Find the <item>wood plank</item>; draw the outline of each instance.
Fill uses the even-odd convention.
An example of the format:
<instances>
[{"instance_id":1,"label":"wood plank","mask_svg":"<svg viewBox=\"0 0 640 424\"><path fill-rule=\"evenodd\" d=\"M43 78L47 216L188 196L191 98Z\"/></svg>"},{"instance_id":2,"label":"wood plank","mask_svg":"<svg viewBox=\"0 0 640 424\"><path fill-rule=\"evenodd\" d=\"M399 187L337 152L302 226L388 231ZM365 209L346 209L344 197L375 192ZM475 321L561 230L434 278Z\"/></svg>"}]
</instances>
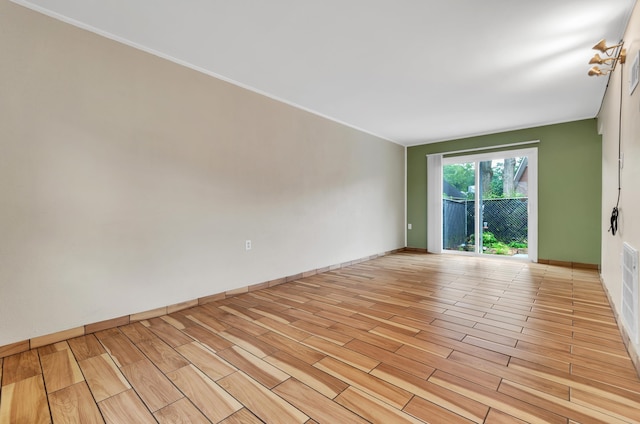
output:
<instances>
[{"instance_id":1,"label":"wood plank","mask_svg":"<svg viewBox=\"0 0 640 424\"><path fill-rule=\"evenodd\" d=\"M429 379L429 381L461 394L466 397L503 411L518 418L534 424L550 423L565 424L566 420L564 417L545 410L541 408L495 391L479 387L468 381L439 371L436 371Z\"/></svg>"},{"instance_id":2,"label":"wood plank","mask_svg":"<svg viewBox=\"0 0 640 424\"><path fill-rule=\"evenodd\" d=\"M501 379L500 377L491 374L475 367L462 364L428 353L410 346L406 345L397 350L398 354L425 364L427 365L454 375L462 377L480 386L486 387L490 389L497 389Z\"/></svg>"},{"instance_id":3,"label":"wood plank","mask_svg":"<svg viewBox=\"0 0 640 424\"><path fill-rule=\"evenodd\" d=\"M502 354L508 356L528 360L532 360L553 368L564 371L568 371L570 367L570 363L567 357L563 357L558 351L556 355L552 356L550 350L547 350L547 355L529 352L517 348L513 348L473 337L467 336L463 341L474 346Z\"/></svg>"},{"instance_id":4,"label":"wood plank","mask_svg":"<svg viewBox=\"0 0 640 424\"><path fill-rule=\"evenodd\" d=\"M142 323L161 339L170 346L175 348L184 344L192 342L192 339L170 324L160 318L154 318L147 321L143 321Z\"/></svg>"},{"instance_id":5,"label":"wood plank","mask_svg":"<svg viewBox=\"0 0 640 424\"><path fill-rule=\"evenodd\" d=\"M445 358L450 355L453 350L447 347L420 339L398 332L392 330L388 328L380 327L376 327L370 332L382 336L401 343Z\"/></svg>"},{"instance_id":6,"label":"wood plank","mask_svg":"<svg viewBox=\"0 0 640 424\"><path fill-rule=\"evenodd\" d=\"M210 424L210 422L187 398L183 398L165 407L160 410L155 412L154 416L160 424Z\"/></svg>"},{"instance_id":7,"label":"wood plank","mask_svg":"<svg viewBox=\"0 0 640 424\"><path fill-rule=\"evenodd\" d=\"M422 363L397 354L393 353L356 339L345 345L345 347L359 353L372 358L386 365L392 366L398 369L411 373L419 378L426 379L435 371L435 368L426 365Z\"/></svg>"},{"instance_id":8,"label":"wood plank","mask_svg":"<svg viewBox=\"0 0 640 424\"><path fill-rule=\"evenodd\" d=\"M179 311L174 312L167 315L164 315L160 318L173 325L177 322L180 325L174 325L178 328L182 330L197 323L187 317L187 315L191 314L199 310L199 306L195 306L195 307Z\"/></svg>"},{"instance_id":9,"label":"wood plank","mask_svg":"<svg viewBox=\"0 0 640 424\"><path fill-rule=\"evenodd\" d=\"M220 380L219 384L236 399L242 403L248 409L259 418L268 423L272 422L303 423L309 418L296 408L242 372L236 372Z\"/></svg>"},{"instance_id":10,"label":"wood plank","mask_svg":"<svg viewBox=\"0 0 640 424\"><path fill-rule=\"evenodd\" d=\"M237 369L214 353L206 348L201 344L197 342L193 342L177 347L176 349L179 353L194 365L201 371L210 378L215 381L236 371Z\"/></svg>"},{"instance_id":11,"label":"wood plank","mask_svg":"<svg viewBox=\"0 0 640 424\"><path fill-rule=\"evenodd\" d=\"M42 372L41 369L37 350L31 350L6 357L5 356L3 363L3 376L2 385L3 387L17 382L26 379L36 376Z\"/></svg>"},{"instance_id":12,"label":"wood plank","mask_svg":"<svg viewBox=\"0 0 640 424\"><path fill-rule=\"evenodd\" d=\"M149 341L159 338L155 334L148 329L143 323L148 321L140 321L123 326L118 328L129 340L135 344L138 344L142 342Z\"/></svg>"},{"instance_id":13,"label":"wood plank","mask_svg":"<svg viewBox=\"0 0 640 424\"><path fill-rule=\"evenodd\" d=\"M516 418L512 416L498 410L492 408L489 412L485 421L485 424L528 424L524 421Z\"/></svg>"},{"instance_id":14,"label":"wood plank","mask_svg":"<svg viewBox=\"0 0 640 424\"><path fill-rule=\"evenodd\" d=\"M436 320L429 325L433 330L433 327L444 330L448 330L454 334L442 334L445 336L460 341L467 335L471 335L481 339L487 340L513 347L515 346L521 333L517 333L496 327L488 326L481 324L477 324L472 328L462 326L446 321ZM436 332L437 335L443 335L439 332ZM434 331L429 331L429 333L434 333ZM417 337L421 337L420 333Z\"/></svg>"},{"instance_id":15,"label":"wood plank","mask_svg":"<svg viewBox=\"0 0 640 424\"><path fill-rule=\"evenodd\" d=\"M631 365L631 359L621 351L617 349L613 350L605 347L597 346L598 347L590 346L583 346L574 342L571 348L571 353L579 358L587 358L596 360L602 363L616 363L621 367L629 369L629 365Z\"/></svg>"},{"instance_id":16,"label":"wood plank","mask_svg":"<svg viewBox=\"0 0 640 424\"><path fill-rule=\"evenodd\" d=\"M262 359L239 347L233 346L232 348L219 352L218 355L231 364L244 372L268 388L272 388L287 379L290 376Z\"/></svg>"},{"instance_id":17,"label":"wood plank","mask_svg":"<svg viewBox=\"0 0 640 424\"><path fill-rule=\"evenodd\" d=\"M165 373L170 372L188 365L188 361L187 361L173 349L159 338L155 338L155 339L139 343L137 346L157 367Z\"/></svg>"},{"instance_id":18,"label":"wood plank","mask_svg":"<svg viewBox=\"0 0 640 424\"><path fill-rule=\"evenodd\" d=\"M84 377L70 349L65 349L48 355L41 356L41 364L47 391L50 394L56 391L73 385L80 382L84 381Z\"/></svg>"},{"instance_id":19,"label":"wood plank","mask_svg":"<svg viewBox=\"0 0 640 424\"><path fill-rule=\"evenodd\" d=\"M330 329L350 336L353 338L385 350L392 352L394 352L403 345L401 343L385 337L374 334L368 331L359 330L341 323L336 323L330 327Z\"/></svg>"},{"instance_id":20,"label":"wood plank","mask_svg":"<svg viewBox=\"0 0 640 424\"><path fill-rule=\"evenodd\" d=\"M579 422L584 422L606 424L619 424L628 423L626 418L621 419L615 417L616 413L603 414L590 406L584 406L580 403L572 402L554 397L545 393L504 379L499 389L500 392L529 403L534 404L546 410ZM638 409L634 408L632 414L637 416ZM630 408L622 408L622 412L628 412ZM620 407L619 403L613 407Z\"/></svg>"},{"instance_id":21,"label":"wood plank","mask_svg":"<svg viewBox=\"0 0 640 424\"><path fill-rule=\"evenodd\" d=\"M68 349L69 349L69 345L68 345L67 341L62 341L56 343L44 346L36 349L40 357L41 358L47 355Z\"/></svg>"},{"instance_id":22,"label":"wood plank","mask_svg":"<svg viewBox=\"0 0 640 424\"><path fill-rule=\"evenodd\" d=\"M469 366L475 369L485 371L503 379L505 378L552 395L562 399L569 399L570 391L570 387L559 382L537 376L527 372L524 372L513 367L504 367L463 353L453 352L449 359Z\"/></svg>"},{"instance_id":23,"label":"wood plank","mask_svg":"<svg viewBox=\"0 0 640 424\"><path fill-rule=\"evenodd\" d=\"M311 323L317 326L327 328L334 324L335 322L324 318L318 317L316 314L322 310L316 307L312 307L305 303L297 305L297 308L291 308L287 313L297 320L291 322L291 324L298 321L303 322Z\"/></svg>"},{"instance_id":24,"label":"wood plank","mask_svg":"<svg viewBox=\"0 0 640 424\"><path fill-rule=\"evenodd\" d=\"M256 318L254 322L265 318L274 321L284 324L289 324L291 321L291 317L286 314L286 310L290 308L286 307L275 308L270 306L264 305L256 305L255 307L251 307L249 310L263 317Z\"/></svg>"},{"instance_id":25,"label":"wood plank","mask_svg":"<svg viewBox=\"0 0 640 424\"><path fill-rule=\"evenodd\" d=\"M362 371L366 372L370 371L381 362L362 354L335 344L318 337L312 336L302 342L307 346L311 347L327 355L340 360Z\"/></svg>"},{"instance_id":26,"label":"wood plank","mask_svg":"<svg viewBox=\"0 0 640 424\"><path fill-rule=\"evenodd\" d=\"M619 388L635 393L640 394L640 379L633 379L632 375L628 376L630 378L619 378L613 379L609 378L603 379L603 373L593 369L576 365L572 365L571 374L576 377L581 377L592 382L605 383L606 385L613 386L608 390L613 392L613 388Z\"/></svg>"},{"instance_id":27,"label":"wood plank","mask_svg":"<svg viewBox=\"0 0 640 424\"><path fill-rule=\"evenodd\" d=\"M370 319L363 319L363 316L358 314L353 314L352 311L347 311L349 314L349 316L341 315L337 313L330 311L320 311L318 315L328 319L332 320L337 323L341 323L347 325L356 329L367 331L379 325L380 324Z\"/></svg>"},{"instance_id":28,"label":"wood plank","mask_svg":"<svg viewBox=\"0 0 640 424\"><path fill-rule=\"evenodd\" d=\"M243 408L230 416L224 420L219 423L222 424L264 424L264 422L257 417L251 412L247 409Z\"/></svg>"},{"instance_id":29,"label":"wood plank","mask_svg":"<svg viewBox=\"0 0 640 424\"><path fill-rule=\"evenodd\" d=\"M188 320L186 319L182 319L178 318L183 316L182 315L176 314L171 314L169 315L165 315L161 317L160 318L168 324L179 330L184 330L187 326L184 322Z\"/></svg>"},{"instance_id":30,"label":"wood plank","mask_svg":"<svg viewBox=\"0 0 640 424\"><path fill-rule=\"evenodd\" d=\"M609 422L614 422L613 418L620 420L622 422L635 421L640 422L640 397L638 397L636 402L621 402L613 401L609 398L585 390L575 389L571 389L571 401L585 408L585 412L591 416L595 415L593 410L597 411L598 415L602 414L601 417Z\"/></svg>"},{"instance_id":31,"label":"wood plank","mask_svg":"<svg viewBox=\"0 0 640 424\"><path fill-rule=\"evenodd\" d=\"M54 423L58 424L63 423L71 423L92 424L105 423L87 385L84 381L49 394L49 402Z\"/></svg>"},{"instance_id":32,"label":"wood plank","mask_svg":"<svg viewBox=\"0 0 640 424\"><path fill-rule=\"evenodd\" d=\"M212 380L192 365L189 365L167 374L167 375L173 382L193 403L205 416L213 422L218 422L229 416L242 408L242 405Z\"/></svg>"},{"instance_id":33,"label":"wood plank","mask_svg":"<svg viewBox=\"0 0 640 424\"><path fill-rule=\"evenodd\" d=\"M95 333L94 335L101 341L106 338L120 335L123 333L117 328L109 328Z\"/></svg>"},{"instance_id":34,"label":"wood plank","mask_svg":"<svg viewBox=\"0 0 640 424\"><path fill-rule=\"evenodd\" d=\"M473 328L454 324L447 321L428 319L423 321L419 321L413 316L395 316L391 318L391 321L396 322L413 327L420 330L416 335L416 337L422 335L426 340L433 335L444 337L457 340L462 340L466 334L470 334L473 332ZM434 325L434 321L438 321L439 325ZM457 330L450 328L452 327L458 327Z\"/></svg>"},{"instance_id":35,"label":"wood plank","mask_svg":"<svg viewBox=\"0 0 640 424\"><path fill-rule=\"evenodd\" d=\"M223 313L225 314L216 315L216 317L227 325L227 327L233 327L243 331L254 336L258 336L269 330L267 330L260 326L252 322L250 317L247 317L246 319L230 313Z\"/></svg>"},{"instance_id":36,"label":"wood plank","mask_svg":"<svg viewBox=\"0 0 640 424\"><path fill-rule=\"evenodd\" d=\"M379 323L375 328L383 328L388 330L392 332L399 333L409 337L413 336L419 332L419 329L411 326L394 321L391 319L396 315L393 315L388 318L383 318L372 314L373 309L369 309L360 313L356 316L359 316L370 319Z\"/></svg>"},{"instance_id":37,"label":"wood plank","mask_svg":"<svg viewBox=\"0 0 640 424\"><path fill-rule=\"evenodd\" d=\"M150 361L145 359L121 368L122 372L149 410L153 412L165 407L183 397L181 393L177 390L164 374L159 371Z\"/></svg>"},{"instance_id":38,"label":"wood plank","mask_svg":"<svg viewBox=\"0 0 640 424\"><path fill-rule=\"evenodd\" d=\"M361 371L351 366L330 357L327 357L315 364L314 366L343 381L362 390L367 393L396 408L401 409L406 405L411 398L412 394L377 377Z\"/></svg>"},{"instance_id":39,"label":"wood plank","mask_svg":"<svg viewBox=\"0 0 640 424\"><path fill-rule=\"evenodd\" d=\"M526 329L520 333L513 332L495 327L486 326L482 324L474 326L474 329L480 331L480 334L471 332L467 333L479 338L492 341L498 343L504 344L508 346L515 347L515 343L504 343L495 337L498 336L502 336L514 341L525 341L533 344L544 345L551 348L570 351L571 349L571 344L569 340L563 341L543 336L540 332L530 334ZM488 334L492 334L495 336L485 336Z\"/></svg>"},{"instance_id":40,"label":"wood plank","mask_svg":"<svg viewBox=\"0 0 640 424\"><path fill-rule=\"evenodd\" d=\"M586 358L572 355L570 358L572 365L588 368L608 375L608 379L624 379L633 376L635 370L631 361L632 360L620 362L614 359L605 361L592 358ZM630 379L635 380L633 377Z\"/></svg>"},{"instance_id":41,"label":"wood plank","mask_svg":"<svg viewBox=\"0 0 640 424\"><path fill-rule=\"evenodd\" d=\"M118 331L114 332L103 333L103 332L96 333L96 335L114 361L119 367L128 365L135 362L142 360L144 357L138 348L123 334Z\"/></svg>"},{"instance_id":42,"label":"wood plank","mask_svg":"<svg viewBox=\"0 0 640 424\"><path fill-rule=\"evenodd\" d=\"M434 403L428 401L417 396L415 396L404 409L404 411L426 422L438 422L456 424L480 423L483 421L473 421L456 414Z\"/></svg>"},{"instance_id":43,"label":"wood plank","mask_svg":"<svg viewBox=\"0 0 640 424\"><path fill-rule=\"evenodd\" d=\"M413 375L395 368L387 364L382 364L370 373L380 378L415 395L405 408L406 412L418 417L425 417L425 413L417 412L422 409L442 418L443 422L448 415L441 409L445 409L455 416L450 417L450 420L460 420L463 416L465 421L481 423L486 415L489 408L483 404Z\"/></svg>"},{"instance_id":44,"label":"wood plank","mask_svg":"<svg viewBox=\"0 0 640 424\"><path fill-rule=\"evenodd\" d=\"M578 344L583 345L591 346L606 347L610 348L614 350L624 350L626 349L623 342L621 338L615 339L603 339L596 336L585 334L575 333L571 339L574 344Z\"/></svg>"},{"instance_id":45,"label":"wood plank","mask_svg":"<svg viewBox=\"0 0 640 424\"><path fill-rule=\"evenodd\" d=\"M326 327L322 327L316 323L312 323L304 320L299 320L291 323L291 325L297 328L305 331L317 337L318 338L322 338L329 342L339 345L343 345L348 342L352 340L352 338L343 334L338 333L327 328L329 326L334 324L334 322L330 321L330 325Z\"/></svg>"},{"instance_id":46,"label":"wood plank","mask_svg":"<svg viewBox=\"0 0 640 424\"><path fill-rule=\"evenodd\" d=\"M266 317L264 317L257 320L255 323L271 331L279 334L285 337L290 338L297 341L300 341L310 336L308 332L298 329L292 326L287 323L286 324L276 320ZM260 338L261 336L257 337Z\"/></svg>"},{"instance_id":47,"label":"wood plank","mask_svg":"<svg viewBox=\"0 0 640 424\"><path fill-rule=\"evenodd\" d=\"M186 317L196 324L197 324L213 333L217 333L219 331L223 331L229 327L229 326L212 316L208 315L207 311L204 309L204 305L192 311Z\"/></svg>"},{"instance_id":48,"label":"wood plank","mask_svg":"<svg viewBox=\"0 0 640 424\"><path fill-rule=\"evenodd\" d=\"M326 356L326 355L313 349L308 347L288 338L276 333L270 332L258 337L262 340L270 344L279 350L281 350L309 364L313 364Z\"/></svg>"},{"instance_id":49,"label":"wood plank","mask_svg":"<svg viewBox=\"0 0 640 424\"><path fill-rule=\"evenodd\" d=\"M2 387L1 391L2 397L0 404L0 422L14 424L47 424L51 423L50 412L45 391L43 378L41 373L33 376L19 379Z\"/></svg>"},{"instance_id":50,"label":"wood plank","mask_svg":"<svg viewBox=\"0 0 640 424\"><path fill-rule=\"evenodd\" d=\"M275 387L273 391L314 420L319 423L366 423L368 422L349 410L338 404L333 402L326 397L298 381L292 378Z\"/></svg>"},{"instance_id":51,"label":"wood plank","mask_svg":"<svg viewBox=\"0 0 640 424\"><path fill-rule=\"evenodd\" d=\"M500 328L506 329L511 331L518 332L522 331L523 326L519 325L515 325L505 321L509 321L503 317L500 321L476 316L472 314L456 311L449 309L443 314L447 316L452 316L460 318L469 320L470 322L474 322L474 325L479 324L484 324L490 326L494 326ZM444 316L442 319L446 319Z\"/></svg>"},{"instance_id":52,"label":"wood plank","mask_svg":"<svg viewBox=\"0 0 640 424\"><path fill-rule=\"evenodd\" d=\"M106 352L104 348L93 334L71 339L67 341L77 361L81 361L93 357L101 355Z\"/></svg>"},{"instance_id":53,"label":"wood plank","mask_svg":"<svg viewBox=\"0 0 640 424\"><path fill-rule=\"evenodd\" d=\"M260 340L256 337L243 331L232 327L224 331L219 333L220 336L226 339L235 345L239 346L256 356L262 358L273 353L277 350L271 345Z\"/></svg>"},{"instance_id":54,"label":"wood plank","mask_svg":"<svg viewBox=\"0 0 640 424\"><path fill-rule=\"evenodd\" d=\"M131 423L142 424L156 424L157 422L153 417L133 390L128 390L97 403L107 424L127 424Z\"/></svg>"},{"instance_id":55,"label":"wood plank","mask_svg":"<svg viewBox=\"0 0 640 424\"><path fill-rule=\"evenodd\" d=\"M424 422L408 414L390 406L386 403L354 387L349 387L336 398L336 402L372 423L374 423L415 424Z\"/></svg>"},{"instance_id":56,"label":"wood plank","mask_svg":"<svg viewBox=\"0 0 640 424\"><path fill-rule=\"evenodd\" d=\"M264 315L253 310L254 307L259 306L259 299L254 299L254 301L250 301L247 297L237 297L224 300L218 303L218 309L227 313L235 316L253 324L254 321L264 316ZM255 326L254 329L259 331Z\"/></svg>"},{"instance_id":57,"label":"wood plank","mask_svg":"<svg viewBox=\"0 0 640 424\"><path fill-rule=\"evenodd\" d=\"M328 398L333 398L349 386L348 384L284 352L278 351L264 360L275 366L296 379L314 389Z\"/></svg>"},{"instance_id":58,"label":"wood plank","mask_svg":"<svg viewBox=\"0 0 640 424\"><path fill-rule=\"evenodd\" d=\"M232 343L207 329L199 325L193 325L184 329L183 332L204 345L215 352L226 349L234 345Z\"/></svg>"},{"instance_id":59,"label":"wood plank","mask_svg":"<svg viewBox=\"0 0 640 424\"><path fill-rule=\"evenodd\" d=\"M613 380L606 378L602 379L603 375L597 372L597 378L585 378L579 375L572 368L572 373L568 373L549 368L542 365L524 361L514 358L509 367L529 373L535 376L539 377L574 388L587 391L611 399L612 401L624 403L637 402L640 395L640 380L632 381L624 379ZM630 385L624 384L628 381Z\"/></svg>"},{"instance_id":60,"label":"wood plank","mask_svg":"<svg viewBox=\"0 0 640 424\"><path fill-rule=\"evenodd\" d=\"M98 402L123 392L131 388L128 382L122 374L111 357L106 353L99 356L94 356L79 362L79 365L83 373L94 398Z\"/></svg>"}]
</instances>

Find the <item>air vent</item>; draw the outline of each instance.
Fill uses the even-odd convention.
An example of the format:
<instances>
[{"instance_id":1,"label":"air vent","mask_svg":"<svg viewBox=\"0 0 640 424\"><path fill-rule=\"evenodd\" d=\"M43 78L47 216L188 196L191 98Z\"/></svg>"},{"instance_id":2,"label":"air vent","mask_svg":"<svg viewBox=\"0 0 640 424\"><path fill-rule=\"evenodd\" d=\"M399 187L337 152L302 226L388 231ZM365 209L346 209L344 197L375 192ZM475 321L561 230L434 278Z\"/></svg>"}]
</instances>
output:
<instances>
[{"instance_id":1,"label":"air vent","mask_svg":"<svg viewBox=\"0 0 640 424\"><path fill-rule=\"evenodd\" d=\"M629 333L630 338L636 345L638 342L638 305L639 301L638 296L638 251L634 249L628 244L624 242L623 247L622 276L623 278L622 291L622 313L623 321Z\"/></svg>"}]
</instances>

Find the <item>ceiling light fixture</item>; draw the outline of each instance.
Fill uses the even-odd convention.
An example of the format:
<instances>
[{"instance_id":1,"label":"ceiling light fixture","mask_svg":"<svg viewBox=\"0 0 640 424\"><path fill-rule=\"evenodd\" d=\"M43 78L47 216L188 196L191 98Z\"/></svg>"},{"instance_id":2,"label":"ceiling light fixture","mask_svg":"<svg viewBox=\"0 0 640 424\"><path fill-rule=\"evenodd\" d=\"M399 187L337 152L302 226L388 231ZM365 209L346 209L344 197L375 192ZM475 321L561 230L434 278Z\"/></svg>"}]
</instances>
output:
<instances>
[{"instance_id":1,"label":"ceiling light fixture","mask_svg":"<svg viewBox=\"0 0 640 424\"><path fill-rule=\"evenodd\" d=\"M605 65L609 67L602 69L598 66L593 66L588 73L589 76L602 76L613 72L618 62L624 64L626 60L626 51L623 47L624 42L611 46L607 46L605 40L603 39L594 46L593 49L601 52L607 56L603 59L599 54L595 54L593 58L589 62L589 64Z\"/></svg>"}]
</instances>

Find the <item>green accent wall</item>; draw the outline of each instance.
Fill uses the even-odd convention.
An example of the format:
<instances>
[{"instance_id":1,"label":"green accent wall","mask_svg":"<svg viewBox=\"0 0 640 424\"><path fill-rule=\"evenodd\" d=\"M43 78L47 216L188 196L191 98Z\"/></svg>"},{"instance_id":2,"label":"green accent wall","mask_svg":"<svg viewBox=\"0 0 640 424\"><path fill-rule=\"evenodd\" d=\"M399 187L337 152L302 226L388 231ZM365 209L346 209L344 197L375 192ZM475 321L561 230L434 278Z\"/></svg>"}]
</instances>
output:
<instances>
[{"instance_id":1,"label":"green accent wall","mask_svg":"<svg viewBox=\"0 0 640 424\"><path fill-rule=\"evenodd\" d=\"M579 121L422 145L407 147L407 222L412 224L412 229L407 231L407 247L427 248L427 154L438 153L539 140L539 144L512 148L538 147L538 245L538 255L540 259L596 264L600 263L602 217L601 212L601 172L602 140L597 131L595 119Z\"/></svg>"}]
</instances>

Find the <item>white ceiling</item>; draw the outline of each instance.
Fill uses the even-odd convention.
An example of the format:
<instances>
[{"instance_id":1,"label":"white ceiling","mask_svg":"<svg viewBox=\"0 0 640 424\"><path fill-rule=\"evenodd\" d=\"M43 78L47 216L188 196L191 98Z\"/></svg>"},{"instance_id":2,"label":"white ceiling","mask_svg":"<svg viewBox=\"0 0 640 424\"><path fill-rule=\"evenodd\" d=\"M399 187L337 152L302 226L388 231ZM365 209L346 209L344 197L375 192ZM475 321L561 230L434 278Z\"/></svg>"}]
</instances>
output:
<instances>
[{"instance_id":1,"label":"white ceiling","mask_svg":"<svg viewBox=\"0 0 640 424\"><path fill-rule=\"evenodd\" d=\"M599 109L608 78L587 77L588 62L595 52L590 48L603 37L613 44L621 38L636 0L319 0L187 0L14 0L20 4L233 83L403 145L411 145L595 117Z\"/></svg>"}]
</instances>

